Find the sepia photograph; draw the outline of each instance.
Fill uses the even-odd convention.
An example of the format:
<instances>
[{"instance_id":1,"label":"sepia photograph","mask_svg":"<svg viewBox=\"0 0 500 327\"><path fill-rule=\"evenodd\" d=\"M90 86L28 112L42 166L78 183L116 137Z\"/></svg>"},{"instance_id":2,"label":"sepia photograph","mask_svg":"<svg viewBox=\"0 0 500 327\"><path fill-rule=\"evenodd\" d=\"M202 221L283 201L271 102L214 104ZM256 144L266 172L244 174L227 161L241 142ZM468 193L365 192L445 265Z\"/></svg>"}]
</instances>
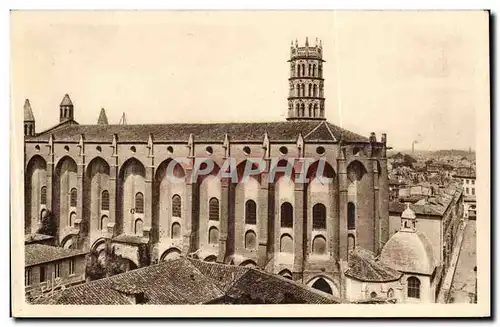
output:
<instances>
[{"instance_id":1,"label":"sepia photograph","mask_svg":"<svg viewBox=\"0 0 500 327\"><path fill-rule=\"evenodd\" d=\"M10 12L11 171L11 263L12 312L15 317L150 316L402 317L484 317L490 315L490 13L486 11L125 11L56 11L14 10Z\"/></svg>"}]
</instances>

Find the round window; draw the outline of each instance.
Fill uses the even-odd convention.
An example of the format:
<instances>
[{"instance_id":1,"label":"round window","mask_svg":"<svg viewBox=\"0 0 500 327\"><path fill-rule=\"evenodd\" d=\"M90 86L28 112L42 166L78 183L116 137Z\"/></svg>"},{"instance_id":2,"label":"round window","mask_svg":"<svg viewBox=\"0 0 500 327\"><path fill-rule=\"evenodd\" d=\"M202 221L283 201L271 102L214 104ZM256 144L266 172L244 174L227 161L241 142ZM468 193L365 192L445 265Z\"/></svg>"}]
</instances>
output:
<instances>
[{"instance_id":1,"label":"round window","mask_svg":"<svg viewBox=\"0 0 500 327\"><path fill-rule=\"evenodd\" d=\"M279 148L279 152L283 155L285 155L289 152L288 151L287 147L283 146Z\"/></svg>"},{"instance_id":2,"label":"round window","mask_svg":"<svg viewBox=\"0 0 500 327\"><path fill-rule=\"evenodd\" d=\"M65 146L64 148L66 152L69 152L69 146Z\"/></svg>"},{"instance_id":3,"label":"round window","mask_svg":"<svg viewBox=\"0 0 500 327\"><path fill-rule=\"evenodd\" d=\"M249 155L251 152L251 150L249 146L245 146L243 149L243 152L247 155Z\"/></svg>"},{"instance_id":4,"label":"round window","mask_svg":"<svg viewBox=\"0 0 500 327\"><path fill-rule=\"evenodd\" d=\"M136 147L135 146L131 146L130 149L134 154L136 151Z\"/></svg>"},{"instance_id":5,"label":"round window","mask_svg":"<svg viewBox=\"0 0 500 327\"><path fill-rule=\"evenodd\" d=\"M318 146L316 149L317 154L321 155L325 154L326 151L324 147L322 146Z\"/></svg>"},{"instance_id":6,"label":"round window","mask_svg":"<svg viewBox=\"0 0 500 327\"><path fill-rule=\"evenodd\" d=\"M102 152L102 148L100 146L96 146L97 153L98 151L99 153Z\"/></svg>"},{"instance_id":7,"label":"round window","mask_svg":"<svg viewBox=\"0 0 500 327\"><path fill-rule=\"evenodd\" d=\"M168 146L167 148L167 152L171 154L171 152L172 154L174 150L172 146Z\"/></svg>"},{"instance_id":8,"label":"round window","mask_svg":"<svg viewBox=\"0 0 500 327\"><path fill-rule=\"evenodd\" d=\"M206 153L210 155L213 154L213 148L211 146L207 146L206 149Z\"/></svg>"}]
</instances>

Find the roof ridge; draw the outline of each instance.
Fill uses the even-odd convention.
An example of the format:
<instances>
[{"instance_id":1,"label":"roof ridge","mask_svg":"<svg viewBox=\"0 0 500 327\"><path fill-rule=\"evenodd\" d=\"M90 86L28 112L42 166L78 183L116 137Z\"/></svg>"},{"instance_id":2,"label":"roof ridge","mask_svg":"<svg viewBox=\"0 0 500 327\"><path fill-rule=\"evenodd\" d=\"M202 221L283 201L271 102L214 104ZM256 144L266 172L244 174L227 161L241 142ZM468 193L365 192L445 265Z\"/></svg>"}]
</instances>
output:
<instances>
[{"instance_id":1,"label":"roof ridge","mask_svg":"<svg viewBox=\"0 0 500 327\"><path fill-rule=\"evenodd\" d=\"M318 129L324 121L320 123L308 133L304 136L304 140L305 139Z\"/></svg>"},{"instance_id":2,"label":"roof ridge","mask_svg":"<svg viewBox=\"0 0 500 327\"><path fill-rule=\"evenodd\" d=\"M327 129L332 137L333 140L336 141L337 141L336 137L334 135L329 126L326 122L327 121L323 121L323 124L324 122Z\"/></svg>"},{"instance_id":3,"label":"roof ridge","mask_svg":"<svg viewBox=\"0 0 500 327\"><path fill-rule=\"evenodd\" d=\"M208 279L212 281L212 282L215 286L222 294L226 295L227 291L225 291L219 287L218 283L214 282L212 278L208 276L192 263L192 260L197 260L203 264L213 264L218 265L229 266L230 268L230 265L221 264L216 262L205 262L201 260L197 259L187 258L180 258L188 261L190 265L194 267L197 271ZM247 267L247 271L238 278L235 278L227 289L231 289L235 283L241 279L247 272L248 274L248 269ZM242 267L240 268L244 268L246 267Z\"/></svg>"}]
</instances>

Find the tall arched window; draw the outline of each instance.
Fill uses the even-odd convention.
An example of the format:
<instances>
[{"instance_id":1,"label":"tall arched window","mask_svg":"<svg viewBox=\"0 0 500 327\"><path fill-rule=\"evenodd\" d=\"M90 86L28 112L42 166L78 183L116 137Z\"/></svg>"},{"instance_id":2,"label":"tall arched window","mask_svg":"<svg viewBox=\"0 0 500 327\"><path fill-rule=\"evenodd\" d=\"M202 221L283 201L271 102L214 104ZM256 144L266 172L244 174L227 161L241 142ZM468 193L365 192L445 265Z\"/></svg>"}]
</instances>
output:
<instances>
[{"instance_id":1,"label":"tall arched window","mask_svg":"<svg viewBox=\"0 0 500 327\"><path fill-rule=\"evenodd\" d=\"M323 204L319 203L313 206L313 229L326 229L326 208Z\"/></svg>"},{"instance_id":2,"label":"tall arched window","mask_svg":"<svg viewBox=\"0 0 500 327\"><path fill-rule=\"evenodd\" d=\"M303 76L306 76L306 73L305 66L306 65L302 64L302 72Z\"/></svg>"},{"instance_id":3,"label":"tall arched window","mask_svg":"<svg viewBox=\"0 0 500 327\"><path fill-rule=\"evenodd\" d=\"M251 200L247 200L245 204L245 224L249 224L254 225L256 224L256 205L255 201Z\"/></svg>"},{"instance_id":4,"label":"tall arched window","mask_svg":"<svg viewBox=\"0 0 500 327\"><path fill-rule=\"evenodd\" d=\"M300 84L296 84L295 88L296 90L296 96L299 97L300 95Z\"/></svg>"},{"instance_id":5,"label":"tall arched window","mask_svg":"<svg viewBox=\"0 0 500 327\"><path fill-rule=\"evenodd\" d=\"M312 95L312 84L309 84L308 87L308 96L311 97Z\"/></svg>"},{"instance_id":6,"label":"tall arched window","mask_svg":"<svg viewBox=\"0 0 500 327\"><path fill-rule=\"evenodd\" d=\"M316 76L316 64L314 64L313 67L313 74L311 75Z\"/></svg>"},{"instance_id":7,"label":"tall arched window","mask_svg":"<svg viewBox=\"0 0 500 327\"><path fill-rule=\"evenodd\" d=\"M308 107L309 117L312 117L312 103L309 103L309 109Z\"/></svg>"},{"instance_id":8,"label":"tall arched window","mask_svg":"<svg viewBox=\"0 0 500 327\"><path fill-rule=\"evenodd\" d=\"M101 195L101 210L109 211L109 207L110 203L109 204L110 199L109 196L109 192L106 190L104 190Z\"/></svg>"},{"instance_id":9,"label":"tall arched window","mask_svg":"<svg viewBox=\"0 0 500 327\"><path fill-rule=\"evenodd\" d=\"M209 220L214 220L218 221L219 219L219 202L217 198L214 197L209 200Z\"/></svg>"},{"instance_id":10,"label":"tall arched window","mask_svg":"<svg viewBox=\"0 0 500 327\"><path fill-rule=\"evenodd\" d=\"M42 205L46 205L47 203L47 188L48 187L44 186L41 188L40 197L40 201Z\"/></svg>"},{"instance_id":11,"label":"tall arched window","mask_svg":"<svg viewBox=\"0 0 500 327\"><path fill-rule=\"evenodd\" d=\"M138 192L135 196L135 212L138 213L144 213L144 197L142 193Z\"/></svg>"},{"instance_id":12,"label":"tall arched window","mask_svg":"<svg viewBox=\"0 0 500 327\"><path fill-rule=\"evenodd\" d=\"M301 75L301 68L300 64L297 64L297 76L300 77Z\"/></svg>"},{"instance_id":13,"label":"tall arched window","mask_svg":"<svg viewBox=\"0 0 500 327\"><path fill-rule=\"evenodd\" d=\"M317 86L315 83L313 86L313 96L316 97L317 97Z\"/></svg>"},{"instance_id":14,"label":"tall arched window","mask_svg":"<svg viewBox=\"0 0 500 327\"><path fill-rule=\"evenodd\" d=\"M349 202L348 205L348 229L355 229L355 205L351 202Z\"/></svg>"},{"instance_id":15,"label":"tall arched window","mask_svg":"<svg viewBox=\"0 0 500 327\"><path fill-rule=\"evenodd\" d=\"M24 125L24 135L28 135L27 130L28 132L28 126L26 125Z\"/></svg>"},{"instance_id":16,"label":"tall arched window","mask_svg":"<svg viewBox=\"0 0 500 327\"><path fill-rule=\"evenodd\" d=\"M172 198L172 216L175 217L181 217L181 213L182 207L181 202L181 198L179 195L175 194Z\"/></svg>"},{"instance_id":17,"label":"tall arched window","mask_svg":"<svg viewBox=\"0 0 500 327\"><path fill-rule=\"evenodd\" d=\"M407 286L408 288L407 293L409 298L420 298L420 280L416 277L412 276L407 279Z\"/></svg>"},{"instance_id":18,"label":"tall arched window","mask_svg":"<svg viewBox=\"0 0 500 327\"><path fill-rule=\"evenodd\" d=\"M318 115L318 106L316 102L314 105L314 110L313 108L314 112L314 117L317 117Z\"/></svg>"},{"instance_id":19,"label":"tall arched window","mask_svg":"<svg viewBox=\"0 0 500 327\"><path fill-rule=\"evenodd\" d=\"M143 229L143 221L141 219L137 219L135 222L134 234L135 233L137 235L142 235Z\"/></svg>"},{"instance_id":20,"label":"tall arched window","mask_svg":"<svg viewBox=\"0 0 500 327\"><path fill-rule=\"evenodd\" d=\"M303 102L301 105L301 117L304 117L305 115L305 106Z\"/></svg>"},{"instance_id":21,"label":"tall arched window","mask_svg":"<svg viewBox=\"0 0 500 327\"><path fill-rule=\"evenodd\" d=\"M77 205L77 190L76 188L72 188L70 192L70 207L76 207Z\"/></svg>"},{"instance_id":22,"label":"tall arched window","mask_svg":"<svg viewBox=\"0 0 500 327\"><path fill-rule=\"evenodd\" d=\"M301 91L302 94L301 94L303 98L305 95L305 85L303 84L301 84L301 89L302 93Z\"/></svg>"},{"instance_id":23,"label":"tall arched window","mask_svg":"<svg viewBox=\"0 0 500 327\"><path fill-rule=\"evenodd\" d=\"M312 66L313 65L309 64L308 69L308 76L311 76L312 70Z\"/></svg>"},{"instance_id":24,"label":"tall arched window","mask_svg":"<svg viewBox=\"0 0 500 327\"><path fill-rule=\"evenodd\" d=\"M295 116L299 116L300 110L300 105L298 102L296 105L296 109Z\"/></svg>"},{"instance_id":25,"label":"tall arched window","mask_svg":"<svg viewBox=\"0 0 500 327\"><path fill-rule=\"evenodd\" d=\"M293 228L293 208L291 204L287 202L284 202L281 206L281 227L284 228Z\"/></svg>"}]
</instances>

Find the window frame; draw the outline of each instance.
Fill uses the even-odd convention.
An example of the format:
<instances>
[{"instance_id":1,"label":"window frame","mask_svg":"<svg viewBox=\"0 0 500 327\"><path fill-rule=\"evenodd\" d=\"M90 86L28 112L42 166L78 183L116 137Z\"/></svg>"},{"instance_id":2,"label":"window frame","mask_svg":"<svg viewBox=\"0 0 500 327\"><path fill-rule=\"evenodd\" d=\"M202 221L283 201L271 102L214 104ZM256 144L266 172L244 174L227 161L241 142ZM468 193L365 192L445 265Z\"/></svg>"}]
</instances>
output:
<instances>
[{"instance_id":1,"label":"window frame","mask_svg":"<svg viewBox=\"0 0 500 327\"><path fill-rule=\"evenodd\" d=\"M245 202L245 224L248 225L256 225L257 223L257 207L256 202L252 199L250 199ZM249 205L253 206L253 208L249 208Z\"/></svg>"},{"instance_id":2,"label":"window frame","mask_svg":"<svg viewBox=\"0 0 500 327\"><path fill-rule=\"evenodd\" d=\"M220 203L219 199L215 197L211 197L208 202L208 217L210 221L220 221ZM215 210L217 214L217 219L212 219L215 218ZM217 207L215 209L215 200L216 202Z\"/></svg>"},{"instance_id":3,"label":"window frame","mask_svg":"<svg viewBox=\"0 0 500 327\"><path fill-rule=\"evenodd\" d=\"M54 278L58 278L61 277L61 263L59 262L54 264Z\"/></svg>"},{"instance_id":4,"label":"window frame","mask_svg":"<svg viewBox=\"0 0 500 327\"><path fill-rule=\"evenodd\" d=\"M412 276L407 279L407 297L409 298L420 299L420 292L421 282L417 277L413 276Z\"/></svg>"},{"instance_id":5,"label":"window frame","mask_svg":"<svg viewBox=\"0 0 500 327\"><path fill-rule=\"evenodd\" d=\"M74 275L75 273L75 268L76 262L75 258L70 258L68 262L69 262L68 267L69 265L69 275Z\"/></svg>"}]
</instances>

